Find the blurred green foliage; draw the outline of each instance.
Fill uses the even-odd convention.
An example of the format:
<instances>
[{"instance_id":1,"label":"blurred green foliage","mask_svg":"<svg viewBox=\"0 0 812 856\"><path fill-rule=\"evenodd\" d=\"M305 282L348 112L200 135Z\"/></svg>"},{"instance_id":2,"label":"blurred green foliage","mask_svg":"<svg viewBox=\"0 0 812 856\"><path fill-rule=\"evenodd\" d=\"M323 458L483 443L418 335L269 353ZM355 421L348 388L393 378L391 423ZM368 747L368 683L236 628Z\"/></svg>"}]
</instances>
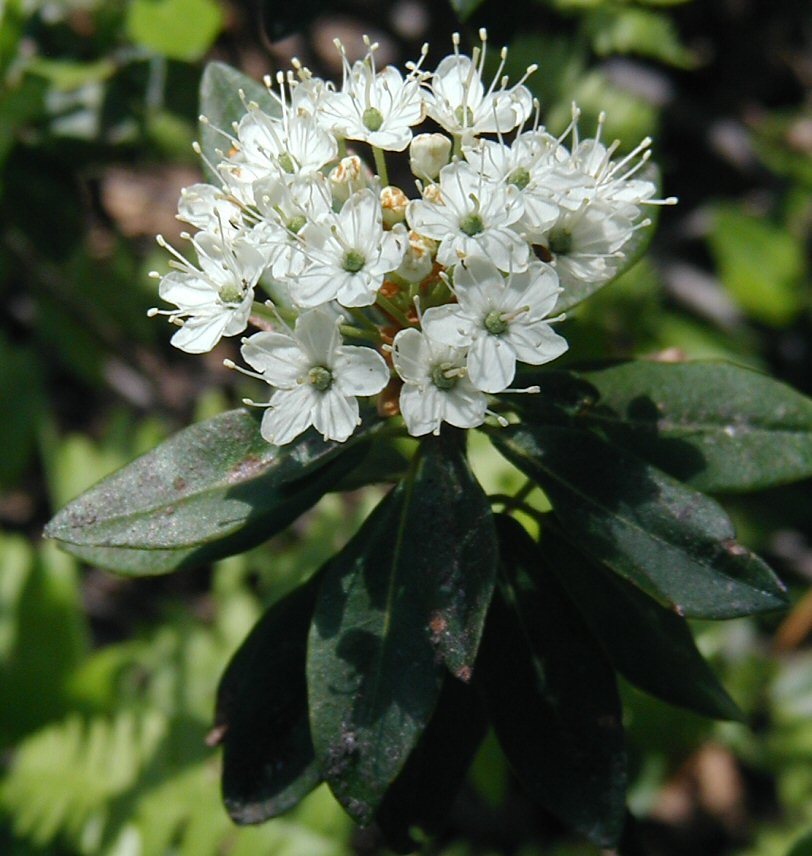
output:
<instances>
[{"instance_id":1,"label":"blurred green foliage","mask_svg":"<svg viewBox=\"0 0 812 856\"><path fill-rule=\"evenodd\" d=\"M262 609L292 588L353 533L381 490L368 488L345 501L330 495L290 531L248 554L166 580L119 581L40 544L41 524L68 499L189 421L218 412L237 400L216 365L171 354L163 330L144 315L156 296L146 271L159 264L150 235L172 227L173 193L193 180L198 81L206 56L272 72L275 64L262 39L304 29L306 58L324 72L316 16L337 11L364 26L392 28L391 4L307 2L279 16L268 3L260 20L246 4L198 0L4 0L0 10L0 448L0 851L15 854L338 854L377 851L374 839L358 834L323 787L287 818L252 830L232 827L219 803L217 752L205 746L218 676ZM664 0L522 0L508 17L499 1L424 5L428 23L422 33L394 32L392 44L407 57L428 36L444 52L455 9L470 33L484 23L510 44L509 70L514 76L536 61L542 68L530 81L551 130L564 132L576 99L587 134L606 110L604 135L627 151L646 134L654 134L666 192L681 196L681 206L664 214L651 255L610 288L588 300L566 321L572 361L666 352L670 358L719 357L772 372L808 393L812 391L812 327L808 253L812 228L812 129L803 59L810 54L808 11L790 0L770 4ZM799 856L812 850L812 669L803 596L812 573L812 492L807 484L725 502L745 542L770 556L800 602L777 636L785 651L773 651L781 617L697 626L699 644L754 727L706 722L624 688L634 772L630 803L648 854L682 853ZM445 837L429 852L585 856L595 849L561 837L555 824L520 800L496 741L485 740ZM474 467L489 493L514 491L522 478L484 444L474 444ZM713 781L727 782L727 801L708 796Z\"/></svg>"}]
</instances>

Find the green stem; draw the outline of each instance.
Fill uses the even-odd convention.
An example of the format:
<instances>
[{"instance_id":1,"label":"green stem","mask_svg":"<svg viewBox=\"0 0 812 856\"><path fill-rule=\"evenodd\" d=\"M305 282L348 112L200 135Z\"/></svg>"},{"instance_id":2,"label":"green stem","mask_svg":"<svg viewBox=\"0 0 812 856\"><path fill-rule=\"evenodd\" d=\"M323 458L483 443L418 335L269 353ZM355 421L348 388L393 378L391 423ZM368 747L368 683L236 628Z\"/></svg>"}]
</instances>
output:
<instances>
[{"instance_id":1,"label":"green stem","mask_svg":"<svg viewBox=\"0 0 812 856\"><path fill-rule=\"evenodd\" d=\"M404 313L389 299L378 293L376 300L376 304L389 315L401 323L405 327L410 327L414 326Z\"/></svg>"},{"instance_id":2,"label":"green stem","mask_svg":"<svg viewBox=\"0 0 812 856\"><path fill-rule=\"evenodd\" d=\"M375 344L380 343L380 337L377 332L377 330L373 333L358 328L351 325L342 325L340 327L340 331L343 336L368 341Z\"/></svg>"},{"instance_id":3,"label":"green stem","mask_svg":"<svg viewBox=\"0 0 812 856\"><path fill-rule=\"evenodd\" d=\"M347 152L346 139L342 137L337 137L338 149L338 156L340 160L347 156Z\"/></svg>"},{"instance_id":4,"label":"green stem","mask_svg":"<svg viewBox=\"0 0 812 856\"><path fill-rule=\"evenodd\" d=\"M462 157L462 134L453 134L453 156L460 158Z\"/></svg>"},{"instance_id":5,"label":"green stem","mask_svg":"<svg viewBox=\"0 0 812 856\"><path fill-rule=\"evenodd\" d=\"M374 160L377 172L381 180L382 186L387 186L389 185L387 168L384 151L376 146L372 146Z\"/></svg>"},{"instance_id":6,"label":"green stem","mask_svg":"<svg viewBox=\"0 0 812 856\"><path fill-rule=\"evenodd\" d=\"M368 318L366 316L361 309L356 307L357 308L350 308L347 310L355 321L362 327L375 335L376 340L380 340L380 333L378 327Z\"/></svg>"}]
</instances>

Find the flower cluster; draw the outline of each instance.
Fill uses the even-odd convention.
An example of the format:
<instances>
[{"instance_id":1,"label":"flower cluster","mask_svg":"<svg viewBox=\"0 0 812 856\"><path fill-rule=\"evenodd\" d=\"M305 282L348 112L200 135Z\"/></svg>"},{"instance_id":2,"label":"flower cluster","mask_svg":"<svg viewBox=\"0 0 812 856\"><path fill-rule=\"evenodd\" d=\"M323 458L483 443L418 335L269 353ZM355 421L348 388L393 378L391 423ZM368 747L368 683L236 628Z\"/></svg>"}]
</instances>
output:
<instances>
[{"instance_id":1,"label":"flower cluster","mask_svg":"<svg viewBox=\"0 0 812 856\"><path fill-rule=\"evenodd\" d=\"M366 40L366 57L351 64L339 42L344 74L339 88L316 77L295 61L294 70L265 81L269 97L262 106L241 94L246 113L229 129L217 129L225 142L209 166L220 185L196 184L182 191L178 217L198 230L191 240L197 266L173 249L172 272L160 278L159 295L176 309L154 310L179 327L171 343L189 353L208 352L225 336L241 335L251 324L260 331L242 339L242 358L272 390L262 424L262 435L271 443L286 444L311 426L328 439L346 441L360 421L358 397L377 396L382 415L401 414L410 435L438 432L442 421L461 428L477 427L490 413L491 396L510 389L518 362L539 366L563 354L568 344L552 328L558 296L578 283L606 283L622 263L632 234L646 224L643 207L673 201L656 199L656 186L639 172L650 156L648 138L626 157L614 159L617 144L601 143L602 116L595 139L579 139L577 107L566 133L556 138L539 124L539 106L523 83L534 67L512 87L503 73L506 51L490 84L483 78L487 41L483 30L480 45L467 57L453 36L453 51L431 73L423 68L428 48L405 71L376 67L376 45ZM413 199L388 180L387 153L406 153L416 189ZM428 121L437 129L415 135L415 128Z\"/></svg>"}]
</instances>

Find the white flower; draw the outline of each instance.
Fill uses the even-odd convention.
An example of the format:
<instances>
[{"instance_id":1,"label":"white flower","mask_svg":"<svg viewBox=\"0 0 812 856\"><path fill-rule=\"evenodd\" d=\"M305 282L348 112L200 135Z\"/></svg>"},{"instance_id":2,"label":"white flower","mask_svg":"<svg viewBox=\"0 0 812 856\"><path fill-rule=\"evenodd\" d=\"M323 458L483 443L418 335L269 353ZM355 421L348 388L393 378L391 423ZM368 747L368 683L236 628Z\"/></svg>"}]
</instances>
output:
<instances>
[{"instance_id":1,"label":"white flower","mask_svg":"<svg viewBox=\"0 0 812 856\"><path fill-rule=\"evenodd\" d=\"M182 189L178 205L178 219L202 230L217 233L221 231L228 237L234 237L243 226L242 210L234 198L221 189L209 184L198 183Z\"/></svg>"},{"instance_id":2,"label":"white flower","mask_svg":"<svg viewBox=\"0 0 812 856\"><path fill-rule=\"evenodd\" d=\"M548 186L558 194L560 205L577 211L583 201L601 201L633 221L639 214L639 206L643 204L674 204L675 198L654 199L658 187L654 182L645 178L634 177L643 169L651 156L651 138L646 137L627 155L618 160L611 159L621 143L617 140L607 147L600 141L606 114L600 113L595 139L579 140L577 131L578 109L573 107L572 129L573 139L572 151L564 158L557 156L555 167L547 177Z\"/></svg>"},{"instance_id":3,"label":"white flower","mask_svg":"<svg viewBox=\"0 0 812 856\"><path fill-rule=\"evenodd\" d=\"M456 162L441 169L439 187L439 201L415 200L408 205L407 218L412 229L439 242L437 260L448 268L471 254L489 257L501 271L526 269L530 254L530 245L511 228L524 214L521 196L516 186L490 183L467 162Z\"/></svg>"},{"instance_id":4,"label":"white flower","mask_svg":"<svg viewBox=\"0 0 812 856\"><path fill-rule=\"evenodd\" d=\"M522 83L537 67L530 66L522 80L508 89L506 79L502 77L507 51L503 48L500 55L500 64L487 91L482 81L486 52L487 33L484 29L480 31L481 48L474 48L472 58L459 54L459 34L453 36L454 53L441 61L431 78L431 92L426 95L428 115L447 131L466 138L484 133L507 133L528 119L533 109L532 95Z\"/></svg>"},{"instance_id":5,"label":"white flower","mask_svg":"<svg viewBox=\"0 0 812 856\"><path fill-rule=\"evenodd\" d=\"M251 189L255 198L257 221L246 237L264 254L274 279L281 280L298 275L305 265L305 257L301 250L301 240L298 236L307 223L314 222L331 210L331 197L323 176L317 174L309 181L283 181L276 177L267 177L254 183Z\"/></svg>"},{"instance_id":6,"label":"white flower","mask_svg":"<svg viewBox=\"0 0 812 856\"><path fill-rule=\"evenodd\" d=\"M543 262L533 262L525 272L513 273L505 278L489 260L472 256L466 263L455 269L454 292L459 302L425 310L422 321L423 330L430 339L449 346L468 349L467 368L471 383L482 392L497 393L506 389L513 381L517 360L533 365L539 365L555 359L567 350L567 341L554 332L546 318L553 309L561 291L555 271Z\"/></svg>"},{"instance_id":7,"label":"white flower","mask_svg":"<svg viewBox=\"0 0 812 856\"><path fill-rule=\"evenodd\" d=\"M341 319L321 310L311 310L300 315L292 332L260 332L245 340L241 352L245 360L258 371L267 382L275 387L261 425L262 436L272 444L284 445L312 426L327 439L343 442L351 435L360 421L357 397L373 395L381 391L389 380L389 371L382 357L371 348L342 345L338 327Z\"/></svg>"},{"instance_id":8,"label":"white flower","mask_svg":"<svg viewBox=\"0 0 812 856\"><path fill-rule=\"evenodd\" d=\"M526 234L531 243L536 243L540 235L557 220L559 209L555 196L549 185L549 176L558 160L557 155L562 148L556 139L543 131L535 130L519 134L510 146L499 142L481 140L474 146L465 146L462 150L467 161L490 181L515 186L521 195L523 206L523 216L514 227Z\"/></svg>"},{"instance_id":9,"label":"white flower","mask_svg":"<svg viewBox=\"0 0 812 856\"><path fill-rule=\"evenodd\" d=\"M631 237L635 230L649 224L647 220L635 225L625 216L603 202L594 201L590 203L583 202L577 211L562 210L558 219L542 240L549 252L560 281L565 290L580 283L600 283L610 279L623 257L621 249Z\"/></svg>"},{"instance_id":10,"label":"white flower","mask_svg":"<svg viewBox=\"0 0 812 856\"><path fill-rule=\"evenodd\" d=\"M410 169L417 178L433 181L437 179L442 168L449 163L452 145L452 141L443 134L435 133L425 133L415 136L410 145L409 149Z\"/></svg>"},{"instance_id":11,"label":"white flower","mask_svg":"<svg viewBox=\"0 0 812 856\"><path fill-rule=\"evenodd\" d=\"M471 428L483 423L486 411L486 399L484 394L473 386L466 376L466 353L464 349L451 347L434 342L413 327L399 331L393 342L393 363L398 374L404 382L400 395L400 409L409 433L415 437L430 433L439 433L442 421L460 428Z\"/></svg>"},{"instance_id":12,"label":"white flower","mask_svg":"<svg viewBox=\"0 0 812 856\"><path fill-rule=\"evenodd\" d=\"M337 157L338 145L334 137L322 128L314 116L302 111L297 113L286 108L281 118L270 117L255 105L250 105L248 111L238 123L234 151L220 166L227 179L244 184L249 184L268 176L312 176Z\"/></svg>"},{"instance_id":13,"label":"white flower","mask_svg":"<svg viewBox=\"0 0 812 856\"><path fill-rule=\"evenodd\" d=\"M211 350L223 336L231 336L241 332L246 328L254 296L253 290L265 266L265 259L251 243L241 238L227 242L223 236L201 231L193 241L199 260L199 270L172 249L177 261L171 263L178 269L160 279L159 294L162 299L177 306L177 310L150 310L150 315L164 314L181 327L170 340L174 346L189 353L203 353ZM168 247L160 236L159 243Z\"/></svg>"},{"instance_id":14,"label":"white flower","mask_svg":"<svg viewBox=\"0 0 812 856\"><path fill-rule=\"evenodd\" d=\"M344 307L355 307L371 305L386 273L397 268L403 256L405 237L403 226L386 232L383 228L381 206L377 195L367 188L353 194L338 214L328 213L317 224L308 224L301 232L308 264L298 276L290 295L300 307L314 307L336 299Z\"/></svg>"},{"instance_id":15,"label":"white flower","mask_svg":"<svg viewBox=\"0 0 812 856\"><path fill-rule=\"evenodd\" d=\"M360 140L384 150L402 151L408 146L412 136L411 127L423 121L425 110L420 82L424 75L418 69L427 51L425 46L420 62L412 67L410 74L404 79L396 68L389 66L378 72L375 67L374 54L377 44L369 45L366 57L350 66L342 44L336 39L336 45L341 53L343 62L343 81L341 90L324 98L320 106L319 117L324 126L338 135L355 140Z\"/></svg>"}]
</instances>

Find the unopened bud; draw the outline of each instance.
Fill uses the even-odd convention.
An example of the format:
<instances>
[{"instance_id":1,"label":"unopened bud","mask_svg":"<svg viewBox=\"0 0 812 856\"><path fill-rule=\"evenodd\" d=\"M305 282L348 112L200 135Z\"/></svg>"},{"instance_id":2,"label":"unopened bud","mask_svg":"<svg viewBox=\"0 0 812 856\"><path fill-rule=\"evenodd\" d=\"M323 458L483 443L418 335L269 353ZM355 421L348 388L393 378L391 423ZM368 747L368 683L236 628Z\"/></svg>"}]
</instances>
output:
<instances>
[{"instance_id":1,"label":"unopened bud","mask_svg":"<svg viewBox=\"0 0 812 856\"><path fill-rule=\"evenodd\" d=\"M436 241L410 230L408 237L408 244L402 262L396 273L407 282L416 283L421 282L432 272L434 255L437 249Z\"/></svg>"},{"instance_id":2,"label":"unopened bud","mask_svg":"<svg viewBox=\"0 0 812 856\"><path fill-rule=\"evenodd\" d=\"M342 159L331 171L328 177L331 185L333 200L343 204L349 197L351 193L366 186L366 182L361 160L357 155L351 155Z\"/></svg>"},{"instance_id":3,"label":"unopened bud","mask_svg":"<svg viewBox=\"0 0 812 856\"><path fill-rule=\"evenodd\" d=\"M409 200L403 191L399 188L395 186L387 186L382 189L380 195L384 228L390 229L396 224L404 221L406 214L406 210Z\"/></svg>"},{"instance_id":4,"label":"unopened bud","mask_svg":"<svg viewBox=\"0 0 812 856\"><path fill-rule=\"evenodd\" d=\"M451 140L443 134L437 133L421 134L414 137L409 148L410 168L416 177L426 180L435 180L439 175L440 171L449 161L452 144Z\"/></svg>"}]
</instances>

